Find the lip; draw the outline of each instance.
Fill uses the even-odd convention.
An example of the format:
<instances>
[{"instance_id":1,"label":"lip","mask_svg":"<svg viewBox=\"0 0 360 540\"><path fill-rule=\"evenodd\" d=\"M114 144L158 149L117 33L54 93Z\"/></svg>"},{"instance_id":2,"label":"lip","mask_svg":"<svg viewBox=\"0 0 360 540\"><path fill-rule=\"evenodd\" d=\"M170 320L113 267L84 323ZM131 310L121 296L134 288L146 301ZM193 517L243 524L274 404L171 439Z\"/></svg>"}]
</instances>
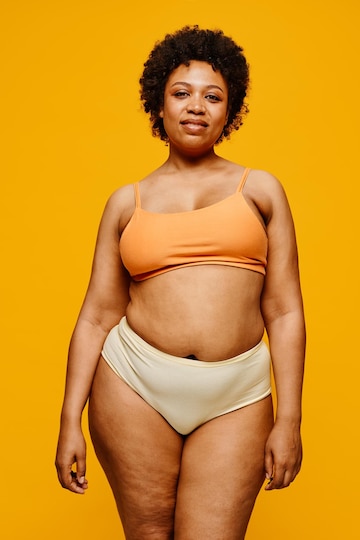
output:
<instances>
[{"instance_id":1,"label":"lip","mask_svg":"<svg viewBox=\"0 0 360 540\"><path fill-rule=\"evenodd\" d=\"M188 119L181 121L182 126L183 125L191 125L204 127L208 127L208 125L205 121L198 119Z\"/></svg>"},{"instance_id":2,"label":"lip","mask_svg":"<svg viewBox=\"0 0 360 540\"><path fill-rule=\"evenodd\" d=\"M199 135L205 131L207 129L208 125L205 121L198 119L186 119L180 123L185 132L186 133L190 135Z\"/></svg>"}]
</instances>

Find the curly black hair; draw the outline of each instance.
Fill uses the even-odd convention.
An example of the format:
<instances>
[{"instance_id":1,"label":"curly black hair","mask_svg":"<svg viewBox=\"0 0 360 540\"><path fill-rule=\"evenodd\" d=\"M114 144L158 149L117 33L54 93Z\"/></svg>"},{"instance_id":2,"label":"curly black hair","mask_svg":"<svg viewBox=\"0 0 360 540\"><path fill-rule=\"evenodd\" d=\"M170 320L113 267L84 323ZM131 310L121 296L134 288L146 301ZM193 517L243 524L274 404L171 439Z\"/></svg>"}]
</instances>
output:
<instances>
[{"instance_id":1,"label":"curly black hair","mask_svg":"<svg viewBox=\"0 0 360 540\"><path fill-rule=\"evenodd\" d=\"M183 64L188 66L192 60L204 61L210 64L215 71L219 71L227 82L229 99L228 108L228 120L220 137L217 142L230 135L233 130L239 129L243 122L243 118L248 111L248 107L245 101L249 84L249 66L243 54L243 49L234 42L232 38L228 37L220 30L199 29L198 25L186 26L172 34L167 34L162 41L157 42L144 65L144 70L140 82L140 89L141 99L145 112L150 114L150 119L153 136L159 136L161 140L167 140L167 135L164 128L163 121L159 114L163 106L165 86L169 76L177 67Z\"/></svg>"}]
</instances>

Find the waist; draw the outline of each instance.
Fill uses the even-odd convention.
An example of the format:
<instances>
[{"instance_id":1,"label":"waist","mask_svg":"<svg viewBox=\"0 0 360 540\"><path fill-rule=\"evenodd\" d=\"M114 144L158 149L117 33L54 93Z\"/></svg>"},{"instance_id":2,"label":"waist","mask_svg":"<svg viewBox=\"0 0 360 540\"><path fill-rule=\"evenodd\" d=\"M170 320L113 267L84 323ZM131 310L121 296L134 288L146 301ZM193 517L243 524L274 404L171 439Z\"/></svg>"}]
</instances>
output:
<instances>
[{"instance_id":1,"label":"waist","mask_svg":"<svg viewBox=\"0 0 360 540\"><path fill-rule=\"evenodd\" d=\"M151 355L160 356L168 361L171 361L182 365L203 366L215 367L217 365L226 365L241 362L251 357L261 349L266 347L265 343L261 340L257 342L254 346L240 353L230 357L216 361L207 361L206 359L192 358L195 355L180 356L169 353L155 347L150 343L142 338L130 325L126 316L120 320L118 327L120 332L128 336L132 342L137 344L141 349L143 351Z\"/></svg>"},{"instance_id":2,"label":"waist","mask_svg":"<svg viewBox=\"0 0 360 540\"><path fill-rule=\"evenodd\" d=\"M132 283L131 288L131 301L127 309L126 314L129 324L138 335L158 349L179 357L186 357L192 355L199 359L210 361L216 361L235 356L253 347L261 340L264 330L264 325L260 309L260 299L263 281L262 276L251 271L217 267L193 267L161 275L141 283Z\"/></svg>"}]
</instances>

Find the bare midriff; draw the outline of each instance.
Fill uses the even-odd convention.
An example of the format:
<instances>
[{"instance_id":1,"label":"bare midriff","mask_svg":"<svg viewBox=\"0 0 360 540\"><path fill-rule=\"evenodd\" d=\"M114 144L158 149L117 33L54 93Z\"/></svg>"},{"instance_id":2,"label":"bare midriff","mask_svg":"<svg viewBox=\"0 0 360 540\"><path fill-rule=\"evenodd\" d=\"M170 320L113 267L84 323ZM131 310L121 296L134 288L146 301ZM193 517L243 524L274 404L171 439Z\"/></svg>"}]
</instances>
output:
<instances>
[{"instance_id":1,"label":"bare midriff","mask_svg":"<svg viewBox=\"0 0 360 540\"><path fill-rule=\"evenodd\" d=\"M262 339L264 326L260 308L260 300L264 277L262 274L250 270L220 265L203 265L201 266L190 266L170 271L144 281L131 283L130 292L131 299L126 314L129 325L144 340L161 351L180 357L193 356L202 361L219 361L234 357L252 348Z\"/></svg>"}]
</instances>

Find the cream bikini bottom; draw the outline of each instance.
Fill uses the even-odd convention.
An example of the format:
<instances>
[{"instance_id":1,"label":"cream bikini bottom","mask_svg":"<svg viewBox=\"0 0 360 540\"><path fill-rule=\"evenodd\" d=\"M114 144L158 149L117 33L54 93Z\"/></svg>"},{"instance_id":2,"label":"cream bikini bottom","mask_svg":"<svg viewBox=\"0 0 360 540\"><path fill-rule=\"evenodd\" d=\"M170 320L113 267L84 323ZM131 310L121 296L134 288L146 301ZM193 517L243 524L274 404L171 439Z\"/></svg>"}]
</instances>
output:
<instances>
[{"instance_id":1,"label":"cream bikini bottom","mask_svg":"<svg viewBox=\"0 0 360 540\"><path fill-rule=\"evenodd\" d=\"M102 356L115 373L123 380L152 407L161 414L174 429L181 434L186 435L209 420L251 404L264 398L271 393L270 378L270 355L266 344L262 341L251 349L235 357L223 361L209 362L175 356L159 351L141 338L131 329L125 317L110 332L104 344Z\"/></svg>"}]
</instances>

